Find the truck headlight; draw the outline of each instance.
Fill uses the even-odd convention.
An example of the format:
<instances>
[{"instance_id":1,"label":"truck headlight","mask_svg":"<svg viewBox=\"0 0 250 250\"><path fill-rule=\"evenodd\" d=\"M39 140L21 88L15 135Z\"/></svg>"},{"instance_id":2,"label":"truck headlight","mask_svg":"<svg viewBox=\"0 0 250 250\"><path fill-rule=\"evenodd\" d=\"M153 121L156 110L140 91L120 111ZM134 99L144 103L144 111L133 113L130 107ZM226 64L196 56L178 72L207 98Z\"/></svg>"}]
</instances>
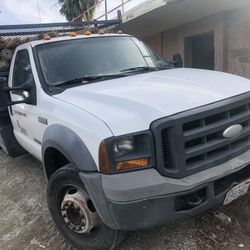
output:
<instances>
[{"instance_id":1,"label":"truck headlight","mask_svg":"<svg viewBox=\"0 0 250 250\"><path fill-rule=\"evenodd\" d=\"M107 174L111 174L129 171L143 169L151 167L154 165L153 148L153 144L151 132L147 131L146 132L136 133L135 134L116 137L109 138L104 140L100 145L99 152L99 164L101 172Z\"/></svg>"},{"instance_id":2,"label":"truck headlight","mask_svg":"<svg viewBox=\"0 0 250 250\"><path fill-rule=\"evenodd\" d=\"M126 155L135 151L135 141L134 137L124 137L126 138L122 138L115 141L114 146L114 152L116 155L118 157Z\"/></svg>"}]
</instances>

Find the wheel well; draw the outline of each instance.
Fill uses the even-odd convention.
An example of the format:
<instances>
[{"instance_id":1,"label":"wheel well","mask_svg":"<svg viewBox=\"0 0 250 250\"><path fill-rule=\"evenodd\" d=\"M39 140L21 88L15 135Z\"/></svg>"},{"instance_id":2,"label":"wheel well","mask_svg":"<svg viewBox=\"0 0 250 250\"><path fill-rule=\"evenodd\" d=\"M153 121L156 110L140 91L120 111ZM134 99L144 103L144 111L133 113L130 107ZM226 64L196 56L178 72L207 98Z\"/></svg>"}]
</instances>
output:
<instances>
[{"instance_id":1,"label":"wheel well","mask_svg":"<svg viewBox=\"0 0 250 250\"><path fill-rule=\"evenodd\" d=\"M44 154L44 164L45 172L47 176L48 180L50 178L52 174L60 168L70 163L70 162L65 156L65 155L58 150L54 148L50 147L52 148L47 148Z\"/></svg>"}]
</instances>

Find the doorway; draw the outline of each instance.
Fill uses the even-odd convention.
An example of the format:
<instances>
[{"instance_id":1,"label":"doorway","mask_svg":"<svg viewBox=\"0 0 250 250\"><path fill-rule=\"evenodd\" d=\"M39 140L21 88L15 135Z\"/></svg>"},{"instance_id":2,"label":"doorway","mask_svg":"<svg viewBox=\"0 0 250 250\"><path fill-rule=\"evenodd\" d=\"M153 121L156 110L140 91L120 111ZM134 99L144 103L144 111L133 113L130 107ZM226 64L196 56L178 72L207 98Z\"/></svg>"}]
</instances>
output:
<instances>
[{"instance_id":1,"label":"doorway","mask_svg":"<svg viewBox=\"0 0 250 250\"><path fill-rule=\"evenodd\" d=\"M185 38L185 66L187 67L203 69L214 70L215 49L214 48L214 32L209 32L207 33L201 34L190 37Z\"/></svg>"}]
</instances>

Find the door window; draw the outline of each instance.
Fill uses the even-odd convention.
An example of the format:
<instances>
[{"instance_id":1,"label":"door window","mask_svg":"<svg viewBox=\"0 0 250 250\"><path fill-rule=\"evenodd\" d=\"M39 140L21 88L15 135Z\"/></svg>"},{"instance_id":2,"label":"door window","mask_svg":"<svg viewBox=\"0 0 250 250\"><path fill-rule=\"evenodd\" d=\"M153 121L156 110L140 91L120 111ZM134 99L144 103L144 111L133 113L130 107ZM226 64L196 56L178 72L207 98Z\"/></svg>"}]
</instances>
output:
<instances>
[{"instance_id":1,"label":"door window","mask_svg":"<svg viewBox=\"0 0 250 250\"><path fill-rule=\"evenodd\" d=\"M21 85L29 81L33 81L34 80L32 72L31 65L29 57L29 54L27 50L21 50L17 52L17 53L14 66L13 79L13 87L16 87Z\"/></svg>"}]
</instances>

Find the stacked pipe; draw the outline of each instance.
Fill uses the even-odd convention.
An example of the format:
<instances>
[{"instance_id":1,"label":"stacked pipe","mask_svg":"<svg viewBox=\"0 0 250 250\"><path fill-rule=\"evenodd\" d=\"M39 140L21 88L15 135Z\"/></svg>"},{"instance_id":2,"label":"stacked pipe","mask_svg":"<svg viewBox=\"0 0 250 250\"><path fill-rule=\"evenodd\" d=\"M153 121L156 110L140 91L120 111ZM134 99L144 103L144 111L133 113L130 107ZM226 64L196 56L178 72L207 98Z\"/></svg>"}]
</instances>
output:
<instances>
[{"instance_id":1,"label":"stacked pipe","mask_svg":"<svg viewBox=\"0 0 250 250\"><path fill-rule=\"evenodd\" d=\"M68 32L59 34L59 32L55 31L49 31L45 34L35 35L34 36L16 37L10 38L9 36L8 38L0 36L0 73L3 72L8 72L9 70L11 61L15 50L18 46L28 42L44 39L45 36L50 36L48 37L53 38L61 36L66 36L70 34L66 33ZM85 33L83 31L79 31L76 33L83 34Z\"/></svg>"},{"instance_id":2,"label":"stacked pipe","mask_svg":"<svg viewBox=\"0 0 250 250\"><path fill-rule=\"evenodd\" d=\"M0 37L0 72L5 72L9 70L10 64L15 48L25 42L20 39L21 38L4 38Z\"/></svg>"},{"instance_id":3,"label":"stacked pipe","mask_svg":"<svg viewBox=\"0 0 250 250\"><path fill-rule=\"evenodd\" d=\"M24 38L18 37L8 38L0 37L0 72L5 72L9 71L11 61L15 50L18 46L31 41L39 40L43 38L43 35L35 35L37 36L23 37ZM51 34L54 35L55 38L55 34Z\"/></svg>"}]
</instances>

